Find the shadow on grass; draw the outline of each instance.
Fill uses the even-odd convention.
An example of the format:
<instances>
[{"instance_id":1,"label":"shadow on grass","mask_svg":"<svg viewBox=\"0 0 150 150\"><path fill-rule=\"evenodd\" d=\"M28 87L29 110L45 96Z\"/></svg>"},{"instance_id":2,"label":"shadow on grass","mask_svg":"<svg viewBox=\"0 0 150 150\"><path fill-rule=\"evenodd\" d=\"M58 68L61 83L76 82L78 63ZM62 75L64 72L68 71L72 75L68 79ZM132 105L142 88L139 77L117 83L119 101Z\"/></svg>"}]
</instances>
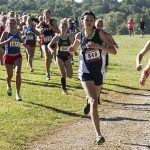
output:
<instances>
[{"instance_id":1,"label":"shadow on grass","mask_svg":"<svg viewBox=\"0 0 150 150\"><path fill-rule=\"evenodd\" d=\"M137 119L124 117L113 117L111 118L102 118L99 120L106 121L137 121L142 122L140 121L144 122L142 121L146 122L149 122L149 120L141 119Z\"/></svg>"},{"instance_id":2,"label":"shadow on grass","mask_svg":"<svg viewBox=\"0 0 150 150\"><path fill-rule=\"evenodd\" d=\"M109 78L106 80L113 81L117 81L119 80L115 79L111 78L113 79ZM105 82L104 83L105 85ZM106 82L106 84L107 84L107 83Z\"/></svg>"},{"instance_id":3,"label":"shadow on grass","mask_svg":"<svg viewBox=\"0 0 150 150\"><path fill-rule=\"evenodd\" d=\"M30 104L45 108L49 110L52 110L58 113L59 113L70 116L75 117L86 118L90 119L90 116L86 116L81 114L79 114L72 112L65 111L54 107L43 105L45 104L39 104L32 102L27 102ZM111 118L100 118L101 121L125 121L123 120L130 121L150 121L148 120L140 119L136 119L124 117L113 117Z\"/></svg>"},{"instance_id":4,"label":"shadow on grass","mask_svg":"<svg viewBox=\"0 0 150 150\"><path fill-rule=\"evenodd\" d=\"M147 103L141 104L125 103L121 103L115 102L108 100L103 100L101 101L108 103L117 105L115 104L120 105L122 105L122 109L127 110L142 111L150 111L150 104Z\"/></svg>"},{"instance_id":5,"label":"shadow on grass","mask_svg":"<svg viewBox=\"0 0 150 150\"><path fill-rule=\"evenodd\" d=\"M104 83L104 84L116 86L128 89L135 90L142 90L140 88L136 88L128 86L116 84L108 83Z\"/></svg>"},{"instance_id":6,"label":"shadow on grass","mask_svg":"<svg viewBox=\"0 0 150 150\"><path fill-rule=\"evenodd\" d=\"M34 69L34 72L31 73L30 71L24 72L22 70L22 74L27 74L32 75L43 76L43 78L45 78L45 74L47 74L43 71L39 71L38 69ZM60 74L61 73L51 73L51 76L58 76L59 78Z\"/></svg>"},{"instance_id":7,"label":"shadow on grass","mask_svg":"<svg viewBox=\"0 0 150 150\"><path fill-rule=\"evenodd\" d=\"M59 113L70 116L74 117L87 118L91 118L88 116L84 116L86 115L78 114L73 112L65 111L54 107L43 105L45 104L39 104L32 102L27 102L30 104L34 105L45 108L49 110L52 110L58 113Z\"/></svg>"},{"instance_id":8,"label":"shadow on grass","mask_svg":"<svg viewBox=\"0 0 150 150\"><path fill-rule=\"evenodd\" d=\"M33 85L37 86L48 87L55 87L60 88L61 86L61 85L57 83L43 82L35 82L34 80L34 82L30 80L22 79L22 83L26 83L27 84L35 86Z\"/></svg>"},{"instance_id":9,"label":"shadow on grass","mask_svg":"<svg viewBox=\"0 0 150 150\"><path fill-rule=\"evenodd\" d=\"M141 147L142 150L142 146L144 148L146 148L150 149L150 145L138 144L127 143L123 143L123 144L128 145Z\"/></svg>"},{"instance_id":10,"label":"shadow on grass","mask_svg":"<svg viewBox=\"0 0 150 150\"><path fill-rule=\"evenodd\" d=\"M118 104L124 106L150 106L150 104L146 103L144 104L140 104L126 103L121 103L115 102L108 100L102 100L105 102L113 104Z\"/></svg>"},{"instance_id":11,"label":"shadow on grass","mask_svg":"<svg viewBox=\"0 0 150 150\"><path fill-rule=\"evenodd\" d=\"M122 94L129 95L133 95L142 96L146 96L146 97L148 96L141 93L139 93L127 92L119 91L111 89L105 88L103 88L103 90L110 91ZM143 91L147 91L149 90L145 90ZM140 88L139 90L141 90Z\"/></svg>"},{"instance_id":12,"label":"shadow on grass","mask_svg":"<svg viewBox=\"0 0 150 150\"><path fill-rule=\"evenodd\" d=\"M26 83L26 84L39 86L48 87L52 87L61 88L61 84L60 83L52 82L48 81L50 82L46 81L48 82L44 82L34 81L34 82L31 80L26 79L22 79L22 83ZM68 83L67 86L67 88L74 89L81 89L83 88L79 85L72 86L68 84L70 83Z\"/></svg>"}]
</instances>

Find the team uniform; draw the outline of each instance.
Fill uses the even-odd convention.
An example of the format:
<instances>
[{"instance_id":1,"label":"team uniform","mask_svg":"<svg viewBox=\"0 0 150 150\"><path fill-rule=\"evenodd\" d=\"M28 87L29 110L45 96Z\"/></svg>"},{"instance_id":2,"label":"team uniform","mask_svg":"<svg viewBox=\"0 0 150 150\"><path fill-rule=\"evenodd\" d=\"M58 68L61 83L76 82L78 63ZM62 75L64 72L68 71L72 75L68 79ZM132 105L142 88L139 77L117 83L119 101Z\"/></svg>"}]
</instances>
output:
<instances>
[{"instance_id":1,"label":"team uniform","mask_svg":"<svg viewBox=\"0 0 150 150\"><path fill-rule=\"evenodd\" d=\"M106 56L104 51L100 49L88 49L86 46L87 43L90 42L98 43L98 44L102 45L103 42L102 41L100 38L99 34L99 30L95 29L94 32L93 37L91 38L87 38L84 33L81 33L81 41L80 46L81 44L81 49L79 59L79 72L78 76L81 81L84 81L93 80L95 84L96 85L98 86L103 84L103 78L105 70L105 62Z\"/></svg>"},{"instance_id":2,"label":"team uniform","mask_svg":"<svg viewBox=\"0 0 150 150\"><path fill-rule=\"evenodd\" d=\"M51 41L55 34L55 32L51 29L49 27L46 23L43 22L42 24L43 32L40 36L40 39L41 45L48 45L50 41ZM57 46L55 45L51 46L53 47Z\"/></svg>"},{"instance_id":3,"label":"team uniform","mask_svg":"<svg viewBox=\"0 0 150 150\"><path fill-rule=\"evenodd\" d=\"M130 20L129 22L128 20L128 30L134 31L133 30L134 26L134 22Z\"/></svg>"},{"instance_id":4,"label":"team uniform","mask_svg":"<svg viewBox=\"0 0 150 150\"><path fill-rule=\"evenodd\" d=\"M0 58L1 66L3 64L3 60L2 59L4 52L4 47L3 47L1 48L0 49ZM0 38L5 29L5 27L1 22L0 25Z\"/></svg>"},{"instance_id":5,"label":"team uniform","mask_svg":"<svg viewBox=\"0 0 150 150\"><path fill-rule=\"evenodd\" d=\"M24 31L25 41L24 43L27 45L29 45L29 46L34 48L35 46L36 48L36 36L34 35L29 34L32 32L35 33L35 29L32 27L25 27Z\"/></svg>"},{"instance_id":6,"label":"team uniform","mask_svg":"<svg viewBox=\"0 0 150 150\"><path fill-rule=\"evenodd\" d=\"M70 34L75 32L75 28L73 23L69 26L68 27L67 33Z\"/></svg>"},{"instance_id":7,"label":"team uniform","mask_svg":"<svg viewBox=\"0 0 150 150\"><path fill-rule=\"evenodd\" d=\"M145 28L145 22L144 21L140 21L139 24L140 31L141 30L143 30L144 32Z\"/></svg>"},{"instance_id":8,"label":"team uniform","mask_svg":"<svg viewBox=\"0 0 150 150\"><path fill-rule=\"evenodd\" d=\"M71 56L69 52L68 53L68 48L71 44L71 42L69 36L67 36L67 39L62 39L60 36L58 43L58 52L57 57L58 57L64 62L71 58Z\"/></svg>"},{"instance_id":9,"label":"team uniform","mask_svg":"<svg viewBox=\"0 0 150 150\"><path fill-rule=\"evenodd\" d=\"M7 35L7 39L8 39L13 36L13 39L9 42L5 44L5 54L3 56L3 60L4 64L9 64L14 65L15 61L20 58L22 58L20 51L20 40L19 33L16 33L14 36L12 33L8 32Z\"/></svg>"}]
</instances>

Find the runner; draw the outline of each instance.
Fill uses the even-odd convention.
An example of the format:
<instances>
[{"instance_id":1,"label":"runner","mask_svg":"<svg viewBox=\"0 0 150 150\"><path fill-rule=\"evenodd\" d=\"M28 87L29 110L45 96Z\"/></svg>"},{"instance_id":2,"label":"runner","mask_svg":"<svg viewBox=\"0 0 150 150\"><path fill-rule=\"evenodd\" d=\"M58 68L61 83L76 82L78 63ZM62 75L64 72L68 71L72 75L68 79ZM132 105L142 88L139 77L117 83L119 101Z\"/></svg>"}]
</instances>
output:
<instances>
[{"instance_id":1,"label":"runner","mask_svg":"<svg viewBox=\"0 0 150 150\"><path fill-rule=\"evenodd\" d=\"M104 30L103 20L102 19L98 19L95 21L95 25L96 29L101 30L99 31L103 31L107 38L108 42L112 44L114 47L118 48L118 45L113 38L112 35ZM109 64L109 57L107 52L104 52L106 56L105 58L104 56L105 62L104 60L105 64L105 66L106 72ZM105 47L106 45L107 47L106 43L103 43Z\"/></svg>"},{"instance_id":2,"label":"runner","mask_svg":"<svg viewBox=\"0 0 150 150\"><path fill-rule=\"evenodd\" d=\"M75 37L75 34L79 32L79 30L75 25L72 19L73 18L68 18L67 20L68 26L68 28L67 33L74 37ZM73 66L74 63L73 56L73 55L71 56L72 58L71 62Z\"/></svg>"},{"instance_id":3,"label":"runner","mask_svg":"<svg viewBox=\"0 0 150 150\"><path fill-rule=\"evenodd\" d=\"M143 37L145 33L144 34L145 28L145 21L143 21L143 18L140 18L139 24L139 28L141 33L141 38L143 38Z\"/></svg>"},{"instance_id":4,"label":"runner","mask_svg":"<svg viewBox=\"0 0 150 150\"><path fill-rule=\"evenodd\" d=\"M73 36L67 34L67 31L68 27L66 19L62 19L64 20L61 20L59 27L60 31L60 34L57 34L52 40L49 44L48 47L52 54L55 53L53 48L51 48L54 43L57 43L58 48L57 61L60 71L61 75L62 94L65 95L67 94L66 83L66 77L67 77L71 78L73 74L73 71L71 61L71 56L69 52L68 53L68 48L71 44L74 38L75 37L71 37Z\"/></svg>"},{"instance_id":5,"label":"runner","mask_svg":"<svg viewBox=\"0 0 150 150\"><path fill-rule=\"evenodd\" d=\"M37 25L37 30L41 33L40 38L41 40L42 50L44 54L45 59L46 75L46 80L50 80L50 65L52 61L53 55L48 50L47 46L48 44L52 39L55 35L55 33L59 33L59 29L58 29L56 20L51 18L51 12L50 10L46 10L43 12L44 20L45 21L40 22L38 26ZM53 45L53 48L56 49L56 45Z\"/></svg>"},{"instance_id":6,"label":"runner","mask_svg":"<svg viewBox=\"0 0 150 150\"><path fill-rule=\"evenodd\" d=\"M6 19L7 21L7 16L3 15L5 16L1 16L0 21L0 38L5 29ZM3 64L3 57L4 51L4 47L0 47L0 60L2 66Z\"/></svg>"},{"instance_id":7,"label":"runner","mask_svg":"<svg viewBox=\"0 0 150 150\"><path fill-rule=\"evenodd\" d=\"M69 49L70 53L72 53L76 51L79 45L81 45L81 50L79 58L79 78L81 81L81 83L86 94L88 98L88 102L90 106L90 110L92 122L96 133L96 142L97 144L101 144L105 142L105 138L101 135L100 128L98 110L98 99L101 88L101 86L103 83L103 76L104 70L102 67L102 51L105 51L112 54L116 54L116 50L113 46L108 43L106 37L104 33L94 29L95 21L96 18L94 13L90 11L86 12L82 15L82 22L84 30L84 32L82 33L77 33L73 45L71 45ZM107 47L103 46L102 45L103 40L108 46Z\"/></svg>"},{"instance_id":8,"label":"runner","mask_svg":"<svg viewBox=\"0 0 150 150\"><path fill-rule=\"evenodd\" d=\"M133 37L134 26L134 22L132 18L130 18L128 22L128 28L130 38L132 35Z\"/></svg>"},{"instance_id":9,"label":"runner","mask_svg":"<svg viewBox=\"0 0 150 150\"><path fill-rule=\"evenodd\" d=\"M6 69L6 73L7 89L7 94L8 96L12 96L11 80L13 76L13 68L15 69L16 77L16 100L18 101L22 100L21 96L20 95L21 79L21 75L22 57L20 51L20 42L23 42L21 38L21 36L17 29L17 23L15 19L13 18L9 18L7 21L6 25L6 29L3 33L1 37L0 44L0 46L4 46L5 44L5 53L3 57L3 61Z\"/></svg>"},{"instance_id":10,"label":"runner","mask_svg":"<svg viewBox=\"0 0 150 150\"><path fill-rule=\"evenodd\" d=\"M150 51L150 40L148 41L147 42L144 47L138 54L136 60L136 67L137 71L141 71L143 66L141 63L142 60L144 55L146 55L147 52ZM150 73L150 60L149 60L146 66L143 70L141 74L141 76L140 81L139 81L142 86L144 86L147 79Z\"/></svg>"},{"instance_id":11,"label":"runner","mask_svg":"<svg viewBox=\"0 0 150 150\"><path fill-rule=\"evenodd\" d=\"M28 17L26 23L26 27L25 25L24 30L25 44L24 42L26 49L27 57L27 61L30 68L30 72L33 72L34 71L33 66L32 64L35 51L36 41L36 35L38 34L35 29L33 23L33 19L32 17Z\"/></svg>"},{"instance_id":12,"label":"runner","mask_svg":"<svg viewBox=\"0 0 150 150\"><path fill-rule=\"evenodd\" d=\"M40 40L41 42L40 36L37 36L37 41L39 42L40 52L40 57L43 58L43 54L41 46L42 46ZM42 22L43 20L43 16L39 16L38 18L39 22Z\"/></svg>"}]
</instances>

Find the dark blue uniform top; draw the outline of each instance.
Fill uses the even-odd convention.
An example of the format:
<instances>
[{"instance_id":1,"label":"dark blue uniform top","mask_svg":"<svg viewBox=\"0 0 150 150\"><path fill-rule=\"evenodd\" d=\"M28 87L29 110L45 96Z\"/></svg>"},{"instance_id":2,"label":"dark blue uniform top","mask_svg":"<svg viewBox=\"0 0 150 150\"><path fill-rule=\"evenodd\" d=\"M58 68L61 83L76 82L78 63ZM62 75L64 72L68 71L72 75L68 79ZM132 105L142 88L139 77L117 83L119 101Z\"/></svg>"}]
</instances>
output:
<instances>
[{"instance_id":1,"label":"dark blue uniform top","mask_svg":"<svg viewBox=\"0 0 150 150\"><path fill-rule=\"evenodd\" d=\"M83 60L89 72L93 79L98 80L100 86L102 84L103 78L102 67L103 63L102 58L102 50L100 49L90 49L86 47L86 45L88 42L92 42L102 45L102 40L100 38L99 34L99 30L94 29L94 33L92 37L91 38L87 38L84 33L81 33L81 43L80 41L81 49L81 55L83 55Z\"/></svg>"},{"instance_id":2,"label":"dark blue uniform top","mask_svg":"<svg viewBox=\"0 0 150 150\"><path fill-rule=\"evenodd\" d=\"M25 43L27 44L29 42L35 42L36 40L36 39L35 35L30 34L31 32L35 33L35 29L32 27L25 27L24 31L25 39Z\"/></svg>"},{"instance_id":3,"label":"dark blue uniform top","mask_svg":"<svg viewBox=\"0 0 150 150\"><path fill-rule=\"evenodd\" d=\"M13 37L13 39L9 42L5 44L5 54L15 54L20 53L20 40L19 33L16 32L16 34L13 34L9 32L7 34L7 39L9 39L9 37Z\"/></svg>"}]
</instances>

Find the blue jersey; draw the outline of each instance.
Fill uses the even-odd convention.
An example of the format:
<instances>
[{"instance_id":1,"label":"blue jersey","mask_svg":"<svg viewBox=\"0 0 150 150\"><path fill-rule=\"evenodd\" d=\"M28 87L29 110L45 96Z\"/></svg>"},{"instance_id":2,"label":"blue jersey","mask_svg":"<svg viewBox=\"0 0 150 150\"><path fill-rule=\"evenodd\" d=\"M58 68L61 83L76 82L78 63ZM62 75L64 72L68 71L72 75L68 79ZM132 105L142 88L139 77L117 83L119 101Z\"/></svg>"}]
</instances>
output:
<instances>
[{"instance_id":1,"label":"blue jersey","mask_svg":"<svg viewBox=\"0 0 150 150\"><path fill-rule=\"evenodd\" d=\"M29 33L31 33L31 32L35 33L35 29L32 27L25 27L24 31L25 39L25 43L30 42L30 41L33 42L34 41L35 43L36 39L35 35Z\"/></svg>"},{"instance_id":2,"label":"blue jersey","mask_svg":"<svg viewBox=\"0 0 150 150\"><path fill-rule=\"evenodd\" d=\"M20 53L20 37L18 32L17 32L14 34L13 34L9 32L7 32L7 39L10 39L8 38L13 37L11 41L5 44L5 54L15 54Z\"/></svg>"}]
</instances>

